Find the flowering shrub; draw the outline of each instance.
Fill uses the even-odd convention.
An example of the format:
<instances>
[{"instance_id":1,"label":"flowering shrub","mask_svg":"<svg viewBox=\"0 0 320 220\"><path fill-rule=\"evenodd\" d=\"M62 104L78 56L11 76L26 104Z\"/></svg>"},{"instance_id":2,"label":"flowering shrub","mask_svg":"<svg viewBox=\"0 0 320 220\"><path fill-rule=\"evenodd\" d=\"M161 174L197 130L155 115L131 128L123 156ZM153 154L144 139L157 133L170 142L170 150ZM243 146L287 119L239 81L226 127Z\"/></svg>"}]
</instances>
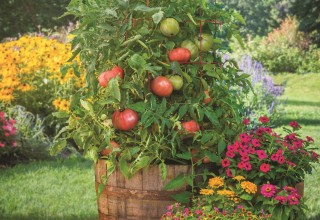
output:
<instances>
[{"instance_id":1,"label":"flowering shrub","mask_svg":"<svg viewBox=\"0 0 320 220\"><path fill-rule=\"evenodd\" d=\"M175 204L168 207L166 213L160 218L164 220L171 219L245 219L268 219L272 216L264 212L263 209L254 209L248 201L251 201L255 196L257 192L257 186L253 183L247 180L242 176L235 176L234 178L225 180L219 176L217 176L210 179L206 188L200 190L200 194L198 197L194 197L193 202L191 207L186 207L179 204Z\"/></svg>"},{"instance_id":2,"label":"flowering shrub","mask_svg":"<svg viewBox=\"0 0 320 220\"><path fill-rule=\"evenodd\" d=\"M8 107L17 105L26 107L27 111L31 112L35 115L39 115L45 119L45 132L51 136L55 135L56 131L66 121L61 119L56 119L50 115L56 111L68 111L70 96L78 89L83 86L84 81L84 77L77 77L80 65L78 56L71 63L67 60L72 56L71 43L58 41L65 39L70 40L64 36L71 30L67 29L59 36L55 33L46 37L43 33L37 33L24 36L0 44L0 77L1 81L0 90L0 110ZM76 65L78 68L68 68Z\"/></svg>"},{"instance_id":3,"label":"flowering shrub","mask_svg":"<svg viewBox=\"0 0 320 220\"><path fill-rule=\"evenodd\" d=\"M236 175L242 175L253 181L258 185L269 182L278 186L281 187L288 185L294 185L304 180L305 173L312 173L312 163L319 163L319 155L312 150L316 149L312 145L314 141L312 138L307 136L305 139L300 138L297 132L301 127L298 123L294 121L289 124L292 129L284 128L287 133L284 137L282 137L272 130L272 128L268 126L269 118L265 116L261 116L259 119L262 125L252 128L249 127L250 122L246 119L243 123L248 124L248 131L240 134L238 139L232 144L228 146L224 158L221 163L228 177L232 177Z\"/></svg>"},{"instance_id":4,"label":"flowering shrub","mask_svg":"<svg viewBox=\"0 0 320 220\"><path fill-rule=\"evenodd\" d=\"M15 123L16 123L14 119L7 119L5 114L4 112L0 112L0 156L4 154L7 154L10 150L10 148L15 147L17 146L16 137L16 132Z\"/></svg>"}]
</instances>

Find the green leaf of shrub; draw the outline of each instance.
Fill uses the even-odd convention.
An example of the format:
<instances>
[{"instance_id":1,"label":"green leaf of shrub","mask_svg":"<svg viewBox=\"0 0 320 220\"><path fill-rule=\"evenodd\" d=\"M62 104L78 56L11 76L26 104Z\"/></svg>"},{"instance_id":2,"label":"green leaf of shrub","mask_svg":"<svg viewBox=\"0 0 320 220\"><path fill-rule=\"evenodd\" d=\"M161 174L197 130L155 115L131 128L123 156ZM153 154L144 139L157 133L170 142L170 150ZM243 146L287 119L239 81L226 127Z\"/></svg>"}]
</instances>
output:
<instances>
[{"instance_id":1,"label":"green leaf of shrub","mask_svg":"<svg viewBox=\"0 0 320 220\"><path fill-rule=\"evenodd\" d=\"M185 191L177 194L172 195L172 196L177 202L182 203L186 203L190 202L191 192Z\"/></svg>"},{"instance_id":2,"label":"green leaf of shrub","mask_svg":"<svg viewBox=\"0 0 320 220\"><path fill-rule=\"evenodd\" d=\"M175 178L173 179L169 182L168 182L164 188L165 190L176 189L180 188L185 184L184 175L181 174L179 175Z\"/></svg>"}]
</instances>

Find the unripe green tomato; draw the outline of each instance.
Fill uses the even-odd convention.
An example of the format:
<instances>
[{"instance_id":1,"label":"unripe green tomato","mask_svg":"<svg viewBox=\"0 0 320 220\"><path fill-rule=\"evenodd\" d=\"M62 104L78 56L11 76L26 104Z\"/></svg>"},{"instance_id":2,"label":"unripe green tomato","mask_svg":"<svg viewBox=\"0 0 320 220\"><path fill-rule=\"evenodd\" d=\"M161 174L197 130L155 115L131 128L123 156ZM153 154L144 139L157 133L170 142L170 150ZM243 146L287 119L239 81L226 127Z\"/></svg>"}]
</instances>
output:
<instances>
[{"instance_id":1,"label":"unripe green tomato","mask_svg":"<svg viewBox=\"0 0 320 220\"><path fill-rule=\"evenodd\" d=\"M201 49L202 51L207 52L211 50L213 45L213 37L209 34L202 34L201 36L202 39L201 40L199 39L200 37L196 37L195 40L197 46L200 50L200 41L201 43L201 47L202 45Z\"/></svg>"},{"instance_id":2,"label":"unripe green tomato","mask_svg":"<svg viewBox=\"0 0 320 220\"><path fill-rule=\"evenodd\" d=\"M169 80L173 86L173 89L176 90L181 90L181 89L183 85L183 78L181 76L177 75L173 75L167 78L169 79Z\"/></svg>"},{"instance_id":3,"label":"unripe green tomato","mask_svg":"<svg viewBox=\"0 0 320 220\"><path fill-rule=\"evenodd\" d=\"M173 18L165 18L165 19L161 21L160 26L160 32L164 35L168 37L171 37L177 35L179 33L179 29L180 30L178 21Z\"/></svg>"},{"instance_id":4,"label":"unripe green tomato","mask_svg":"<svg viewBox=\"0 0 320 220\"><path fill-rule=\"evenodd\" d=\"M181 43L181 47L188 49L191 53L191 59L196 59L194 58L198 57L199 53L199 49L198 49L197 45L190 40L185 40Z\"/></svg>"},{"instance_id":5,"label":"unripe green tomato","mask_svg":"<svg viewBox=\"0 0 320 220\"><path fill-rule=\"evenodd\" d=\"M106 114L102 114L100 117L101 120L105 120L107 117L107 115Z\"/></svg>"}]
</instances>

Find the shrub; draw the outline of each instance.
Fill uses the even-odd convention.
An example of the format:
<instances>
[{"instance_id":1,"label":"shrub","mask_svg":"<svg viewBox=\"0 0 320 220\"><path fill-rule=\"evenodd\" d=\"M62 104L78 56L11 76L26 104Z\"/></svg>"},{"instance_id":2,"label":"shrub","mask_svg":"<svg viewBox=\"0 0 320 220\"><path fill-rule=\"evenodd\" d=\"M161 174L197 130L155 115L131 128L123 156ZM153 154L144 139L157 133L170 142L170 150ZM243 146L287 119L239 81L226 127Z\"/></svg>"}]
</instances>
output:
<instances>
[{"instance_id":1,"label":"shrub","mask_svg":"<svg viewBox=\"0 0 320 220\"><path fill-rule=\"evenodd\" d=\"M71 93L82 86L84 81L83 77L75 77L78 73L74 74L73 69L63 69L61 65L77 65L78 57L72 63L66 61L72 56L70 43L56 40L65 40L70 27L66 27L64 32L60 34L54 33L45 37L43 33L37 33L32 35L28 35L0 44L0 78L2 82L0 86L0 103L3 106L11 106L18 105L25 106L26 110L42 117L49 117L49 120L45 120L46 126L46 133L55 135L56 127L62 121L55 121L51 115L58 107L56 100L69 98ZM60 72L61 67L63 74Z\"/></svg>"},{"instance_id":2,"label":"shrub","mask_svg":"<svg viewBox=\"0 0 320 220\"><path fill-rule=\"evenodd\" d=\"M253 39L247 39L247 48L243 50L234 44L230 44L237 55L238 59L243 54L248 54L256 60L260 61L268 70L274 73L285 72L297 72L301 73L312 72L318 72L320 69L319 57L320 52L316 45L312 45L307 35L298 31L298 21L294 18L288 17L281 23L280 27L275 29L265 37L256 37Z\"/></svg>"}]
</instances>

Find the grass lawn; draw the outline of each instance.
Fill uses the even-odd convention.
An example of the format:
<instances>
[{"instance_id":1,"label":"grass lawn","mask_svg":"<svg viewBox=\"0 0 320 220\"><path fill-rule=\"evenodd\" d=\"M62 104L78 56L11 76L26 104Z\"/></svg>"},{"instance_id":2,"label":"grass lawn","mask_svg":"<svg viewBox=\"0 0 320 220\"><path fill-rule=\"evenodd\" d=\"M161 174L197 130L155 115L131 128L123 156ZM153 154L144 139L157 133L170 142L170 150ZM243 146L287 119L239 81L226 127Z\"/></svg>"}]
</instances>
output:
<instances>
[{"instance_id":1,"label":"grass lawn","mask_svg":"<svg viewBox=\"0 0 320 220\"><path fill-rule=\"evenodd\" d=\"M320 73L316 74L307 74L303 75L289 74L283 74L272 77L275 81L275 82L280 84L286 82L285 92L281 99L287 100L285 108L286 113L286 117L281 123L285 125L294 120L298 122L302 127L301 133L302 137L311 136L315 141L315 146L320 147ZM305 198L310 210L308 217L311 219L320 219L320 166L316 165L313 175L307 175L305 183Z\"/></svg>"},{"instance_id":2,"label":"grass lawn","mask_svg":"<svg viewBox=\"0 0 320 220\"><path fill-rule=\"evenodd\" d=\"M0 169L0 220L54 220L58 219L69 220L97 220L97 208L94 185L94 173L92 161L88 161L83 159L69 159L64 161L33 162L28 164L21 164L12 168Z\"/></svg>"}]
</instances>

